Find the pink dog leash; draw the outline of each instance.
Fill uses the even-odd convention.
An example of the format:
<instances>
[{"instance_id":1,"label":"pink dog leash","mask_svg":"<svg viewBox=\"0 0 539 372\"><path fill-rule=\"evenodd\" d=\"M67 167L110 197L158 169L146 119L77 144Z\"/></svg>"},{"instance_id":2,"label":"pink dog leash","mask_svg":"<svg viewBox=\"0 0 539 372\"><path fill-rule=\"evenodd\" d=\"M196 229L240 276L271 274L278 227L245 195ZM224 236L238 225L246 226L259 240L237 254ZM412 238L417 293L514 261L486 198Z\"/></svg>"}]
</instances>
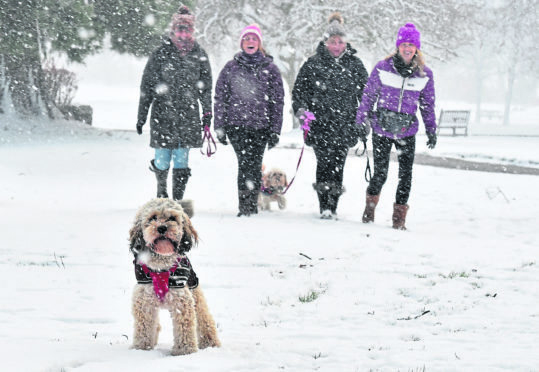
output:
<instances>
[{"instance_id":1,"label":"pink dog leash","mask_svg":"<svg viewBox=\"0 0 539 372\"><path fill-rule=\"evenodd\" d=\"M216 153L217 148L216 143L214 139L211 134L210 130L208 126L204 126L203 144L201 150L200 149L201 154L208 156L206 157L211 157L212 155ZM204 153L203 149L204 151L204 144L206 141L206 148Z\"/></svg>"},{"instance_id":2,"label":"pink dog leash","mask_svg":"<svg viewBox=\"0 0 539 372\"><path fill-rule=\"evenodd\" d=\"M301 151L297 164L294 176L293 177L286 188L283 192L283 196L286 193L293 183L295 179L302 159L305 147L305 142L308 134L310 130L310 122L316 120L314 114L308 111L305 111L300 117L300 119L303 119L303 123L301 128L304 132L304 143L302 147Z\"/></svg>"}]
</instances>

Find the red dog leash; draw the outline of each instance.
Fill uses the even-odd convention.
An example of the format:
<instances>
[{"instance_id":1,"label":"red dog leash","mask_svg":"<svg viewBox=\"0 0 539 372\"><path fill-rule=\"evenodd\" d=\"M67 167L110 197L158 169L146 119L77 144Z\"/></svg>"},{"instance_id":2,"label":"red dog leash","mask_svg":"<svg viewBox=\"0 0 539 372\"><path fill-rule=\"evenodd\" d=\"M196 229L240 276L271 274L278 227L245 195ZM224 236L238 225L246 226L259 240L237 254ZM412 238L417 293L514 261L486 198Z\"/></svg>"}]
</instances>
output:
<instances>
[{"instance_id":1,"label":"red dog leash","mask_svg":"<svg viewBox=\"0 0 539 372\"><path fill-rule=\"evenodd\" d=\"M303 115L299 118L304 120L301 128L304 132L304 143L302 147L301 151L297 164L294 176L293 177L286 188L283 192L283 196L289 189L293 183L295 179L302 159L305 147L305 142L308 134L310 130L310 125L309 125L311 121L316 120L314 114L308 111L305 111Z\"/></svg>"}]
</instances>

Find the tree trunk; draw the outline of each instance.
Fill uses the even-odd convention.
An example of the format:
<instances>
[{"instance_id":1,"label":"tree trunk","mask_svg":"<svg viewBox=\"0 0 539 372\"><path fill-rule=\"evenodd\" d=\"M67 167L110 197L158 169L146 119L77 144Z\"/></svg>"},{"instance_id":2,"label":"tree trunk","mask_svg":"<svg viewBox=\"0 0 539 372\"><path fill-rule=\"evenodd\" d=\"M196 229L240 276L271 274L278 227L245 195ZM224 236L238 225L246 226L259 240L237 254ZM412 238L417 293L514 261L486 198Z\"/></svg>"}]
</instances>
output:
<instances>
[{"instance_id":1,"label":"tree trunk","mask_svg":"<svg viewBox=\"0 0 539 372\"><path fill-rule=\"evenodd\" d=\"M508 76L507 83L508 83L506 96L505 97L505 104L504 111L503 126L509 126L510 116L510 110L512 99L514 83L516 75L515 72L516 69L513 63L508 70Z\"/></svg>"},{"instance_id":2,"label":"tree trunk","mask_svg":"<svg viewBox=\"0 0 539 372\"><path fill-rule=\"evenodd\" d=\"M291 98L296 76L299 68L296 69L297 59L295 55L291 54L288 58L282 60L289 66L288 70L283 73L283 79L287 82L288 86L288 93L291 100ZM294 112L291 112L293 118L293 128L299 128L299 121L295 119ZM293 111L292 107L290 111Z\"/></svg>"},{"instance_id":3,"label":"tree trunk","mask_svg":"<svg viewBox=\"0 0 539 372\"><path fill-rule=\"evenodd\" d=\"M482 52L481 47L479 44L476 48L476 56L475 60L476 74L476 112L475 123L479 126L481 119L481 114L482 92L483 77Z\"/></svg>"},{"instance_id":4,"label":"tree trunk","mask_svg":"<svg viewBox=\"0 0 539 372\"><path fill-rule=\"evenodd\" d=\"M52 118L52 104L47 90L44 84L44 79L42 67L41 49L37 21L35 27L29 27L27 31L31 37L25 40L25 45L24 52L19 51L11 53L7 52L0 54L0 61L2 61L2 81L7 85L4 90L5 93L2 99L10 102L14 111L23 115L45 115Z\"/></svg>"}]
</instances>

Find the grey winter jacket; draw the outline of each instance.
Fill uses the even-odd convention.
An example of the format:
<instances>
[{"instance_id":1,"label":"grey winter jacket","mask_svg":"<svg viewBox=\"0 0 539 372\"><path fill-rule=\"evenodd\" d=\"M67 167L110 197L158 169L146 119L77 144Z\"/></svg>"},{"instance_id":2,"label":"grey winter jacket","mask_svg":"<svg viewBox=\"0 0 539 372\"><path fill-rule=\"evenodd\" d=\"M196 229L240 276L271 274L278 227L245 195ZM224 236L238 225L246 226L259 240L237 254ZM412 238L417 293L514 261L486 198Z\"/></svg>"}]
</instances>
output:
<instances>
[{"instance_id":1,"label":"grey winter jacket","mask_svg":"<svg viewBox=\"0 0 539 372\"><path fill-rule=\"evenodd\" d=\"M142 79L138 115L138 124L145 124L150 106L152 106L150 123L151 135L150 147L155 148L163 148L174 149L179 147L192 148L202 146L202 140L203 126L201 120L202 115L212 111L212 103L211 98L212 84L211 67L206 53L196 41L193 48L187 55L181 57L177 47L167 38L151 55L145 67ZM203 107L201 113L199 104Z\"/></svg>"}]
</instances>

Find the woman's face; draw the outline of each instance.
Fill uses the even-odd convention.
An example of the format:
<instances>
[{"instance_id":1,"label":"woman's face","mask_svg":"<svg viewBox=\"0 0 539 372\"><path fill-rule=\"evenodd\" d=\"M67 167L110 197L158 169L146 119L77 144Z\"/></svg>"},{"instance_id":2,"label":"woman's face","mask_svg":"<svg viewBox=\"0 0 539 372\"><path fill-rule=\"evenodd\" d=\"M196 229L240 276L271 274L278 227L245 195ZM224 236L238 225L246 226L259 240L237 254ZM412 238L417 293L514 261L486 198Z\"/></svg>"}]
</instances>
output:
<instances>
[{"instance_id":1,"label":"woman's face","mask_svg":"<svg viewBox=\"0 0 539 372\"><path fill-rule=\"evenodd\" d=\"M401 43L398 48L399 52L399 54L406 64L410 64L417 51L417 49L415 45L411 43Z\"/></svg>"},{"instance_id":2,"label":"woman's face","mask_svg":"<svg viewBox=\"0 0 539 372\"><path fill-rule=\"evenodd\" d=\"M343 40L341 36L337 35L332 35L326 42L326 46L330 54L334 57L339 57L344 51L346 47L346 42Z\"/></svg>"},{"instance_id":3,"label":"woman's face","mask_svg":"<svg viewBox=\"0 0 539 372\"><path fill-rule=\"evenodd\" d=\"M175 42L179 42L186 41L192 39L193 35L191 31L189 29L185 28L179 28L170 34L171 39Z\"/></svg>"},{"instance_id":4,"label":"woman's face","mask_svg":"<svg viewBox=\"0 0 539 372\"><path fill-rule=\"evenodd\" d=\"M242 38L241 46L243 51L244 51L248 54L253 54L257 52L259 48L259 40L258 38L255 34L249 33Z\"/></svg>"}]
</instances>

